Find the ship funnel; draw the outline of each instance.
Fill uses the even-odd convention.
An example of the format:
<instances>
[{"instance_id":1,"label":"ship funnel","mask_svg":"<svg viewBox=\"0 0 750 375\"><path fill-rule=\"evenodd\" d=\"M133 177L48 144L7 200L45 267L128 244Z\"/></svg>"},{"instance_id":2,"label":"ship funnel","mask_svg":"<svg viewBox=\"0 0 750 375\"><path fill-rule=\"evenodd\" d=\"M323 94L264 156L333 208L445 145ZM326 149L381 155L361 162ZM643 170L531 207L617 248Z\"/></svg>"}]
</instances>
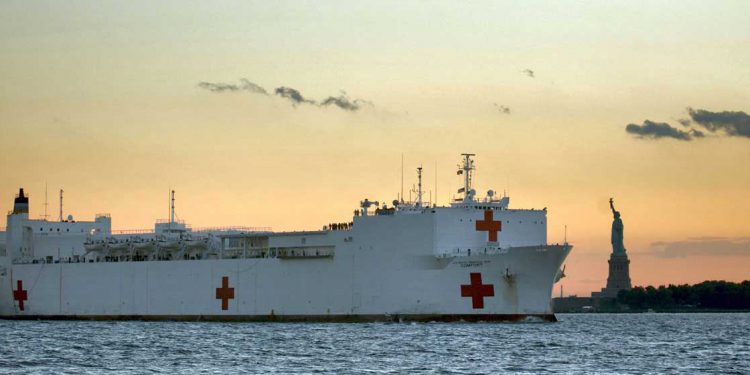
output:
<instances>
[{"instance_id":1,"label":"ship funnel","mask_svg":"<svg viewBox=\"0 0 750 375\"><path fill-rule=\"evenodd\" d=\"M29 210L29 200L27 196L25 196L23 188L19 188L19 193L16 197L14 201L13 214L24 214L22 213L28 214Z\"/></svg>"}]
</instances>

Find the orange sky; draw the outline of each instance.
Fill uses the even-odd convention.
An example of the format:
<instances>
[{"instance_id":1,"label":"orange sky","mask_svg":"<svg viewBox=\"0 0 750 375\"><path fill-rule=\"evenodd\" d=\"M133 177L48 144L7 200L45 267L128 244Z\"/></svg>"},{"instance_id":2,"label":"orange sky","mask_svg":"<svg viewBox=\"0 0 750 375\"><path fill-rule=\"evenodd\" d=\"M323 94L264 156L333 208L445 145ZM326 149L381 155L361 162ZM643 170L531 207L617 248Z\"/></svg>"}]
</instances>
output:
<instances>
[{"instance_id":1,"label":"orange sky","mask_svg":"<svg viewBox=\"0 0 750 375\"><path fill-rule=\"evenodd\" d=\"M567 263L566 293L586 294L605 285L611 218L606 200L613 195L622 214L634 285L697 282L707 279L750 279L750 197L750 138L717 132L700 139L639 139L625 132L626 125L655 120L681 129L678 120L689 117L686 107L716 111L750 111L750 27L744 17L750 10L744 2L618 5L563 4L439 3L427 10L418 3L343 4L339 3L240 3L230 7L139 2L107 6L94 2L63 6L55 2L8 2L0 5L0 179L0 201L9 209L18 187L23 186L32 196L32 216L42 215L45 183L49 185L50 214L57 213L56 190L65 189L66 213L85 220L100 212L110 212L116 229L152 227L154 219L166 217L168 188L177 190L177 215L197 227L226 225L271 226L277 230L318 228L332 221L347 221L361 198L391 201L400 189L400 158L404 153L408 185L415 181L414 167L423 163L428 189L434 191L435 163L438 168L438 203L447 204L449 192L461 186L454 171L460 152L477 153L477 190L509 190L512 207L549 208L549 241L562 241L565 224L575 249ZM341 94L370 101L356 111L291 102L272 93L281 86L297 89L307 98L318 101ZM271 96L243 90L215 93L198 86L200 82L240 84L243 77L265 88ZM531 68L534 78L521 72Z\"/></svg>"}]
</instances>

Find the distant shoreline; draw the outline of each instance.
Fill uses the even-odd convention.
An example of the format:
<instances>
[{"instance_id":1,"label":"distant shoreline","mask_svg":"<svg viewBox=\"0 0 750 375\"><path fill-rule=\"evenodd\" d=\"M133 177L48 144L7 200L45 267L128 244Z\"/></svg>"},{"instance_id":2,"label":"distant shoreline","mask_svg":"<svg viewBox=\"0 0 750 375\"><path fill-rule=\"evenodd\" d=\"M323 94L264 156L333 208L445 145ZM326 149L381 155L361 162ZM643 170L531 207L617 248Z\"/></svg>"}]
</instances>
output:
<instances>
[{"instance_id":1,"label":"distant shoreline","mask_svg":"<svg viewBox=\"0 0 750 375\"><path fill-rule=\"evenodd\" d=\"M555 311L554 314L688 314L711 313L718 313L722 314L727 313L750 313L750 310L724 310L702 309L691 309L673 310L657 310L647 311L649 310L639 311L626 310L620 311Z\"/></svg>"},{"instance_id":2,"label":"distant shoreline","mask_svg":"<svg viewBox=\"0 0 750 375\"><path fill-rule=\"evenodd\" d=\"M575 296L552 298L553 310L557 313L673 313L717 313L750 312L750 280L739 282L731 282L720 280L709 280L692 285L685 284L679 285L635 287L631 289L624 289L619 291L616 297L601 298L593 295L589 297L579 297Z\"/></svg>"}]
</instances>

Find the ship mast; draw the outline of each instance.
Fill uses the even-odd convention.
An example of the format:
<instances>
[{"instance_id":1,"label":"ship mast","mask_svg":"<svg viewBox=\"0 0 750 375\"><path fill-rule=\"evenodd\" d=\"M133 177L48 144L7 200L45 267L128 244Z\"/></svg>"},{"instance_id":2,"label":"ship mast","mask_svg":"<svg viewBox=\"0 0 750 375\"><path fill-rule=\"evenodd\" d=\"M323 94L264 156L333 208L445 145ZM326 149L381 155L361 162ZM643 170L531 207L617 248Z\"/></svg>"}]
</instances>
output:
<instances>
[{"instance_id":1,"label":"ship mast","mask_svg":"<svg viewBox=\"0 0 750 375\"><path fill-rule=\"evenodd\" d=\"M170 216L170 228L175 221L174 217L175 215L175 191L173 190L171 190L171 197Z\"/></svg>"},{"instance_id":2,"label":"ship mast","mask_svg":"<svg viewBox=\"0 0 750 375\"><path fill-rule=\"evenodd\" d=\"M404 157L402 152L401 159L401 186L400 199L400 203L404 203Z\"/></svg>"},{"instance_id":3,"label":"ship mast","mask_svg":"<svg viewBox=\"0 0 750 375\"><path fill-rule=\"evenodd\" d=\"M470 158L476 154L463 153L462 156L464 157L463 164L458 172L464 174L464 186L462 190L464 197L463 202L468 202L472 199L471 188L472 176L472 172L475 168L474 167L474 161Z\"/></svg>"},{"instance_id":4,"label":"ship mast","mask_svg":"<svg viewBox=\"0 0 750 375\"><path fill-rule=\"evenodd\" d=\"M63 220L63 193L64 193L63 189L60 189L59 194L59 221L62 222Z\"/></svg>"},{"instance_id":5,"label":"ship mast","mask_svg":"<svg viewBox=\"0 0 750 375\"><path fill-rule=\"evenodd\" d=\"M46 182L45 184L45 196L44 211L44 215L43 217L44 221L47 221L48 215L48 186Z\"/></svg>"},{"instance_id":6,"label":"ship mast","mask_svg":"<svg viewBox=\"0 0 750 375\"><path fill-rule=\"evenodd\" d=\"M417 168L418 178L417 203L417 207L422 207L422 178L422 166L421 166Z\"/></svg>"}]
</instances>

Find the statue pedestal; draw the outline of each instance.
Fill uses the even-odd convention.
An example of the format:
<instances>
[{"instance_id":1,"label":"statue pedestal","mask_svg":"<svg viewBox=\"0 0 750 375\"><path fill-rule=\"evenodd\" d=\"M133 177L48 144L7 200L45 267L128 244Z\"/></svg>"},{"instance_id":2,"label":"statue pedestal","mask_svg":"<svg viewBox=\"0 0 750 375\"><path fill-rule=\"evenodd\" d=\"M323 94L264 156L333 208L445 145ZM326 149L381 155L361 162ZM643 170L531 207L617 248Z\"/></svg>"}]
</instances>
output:
<instances>
[{"instance_id":1,"label":"statue pedestal","mask_svg":"<svg viewBox=\"0 0 750 375\"><path fill-rule=\"evenodd\" d=\"M606 288L602 288L600 292L592 292L592 298L616 298L619 291L622 290L630 290L632 287L629 272L629 260L627 254L616 254L612 253L608 262L609 264L609 274Z\"/></svg>"}]
</instances>

